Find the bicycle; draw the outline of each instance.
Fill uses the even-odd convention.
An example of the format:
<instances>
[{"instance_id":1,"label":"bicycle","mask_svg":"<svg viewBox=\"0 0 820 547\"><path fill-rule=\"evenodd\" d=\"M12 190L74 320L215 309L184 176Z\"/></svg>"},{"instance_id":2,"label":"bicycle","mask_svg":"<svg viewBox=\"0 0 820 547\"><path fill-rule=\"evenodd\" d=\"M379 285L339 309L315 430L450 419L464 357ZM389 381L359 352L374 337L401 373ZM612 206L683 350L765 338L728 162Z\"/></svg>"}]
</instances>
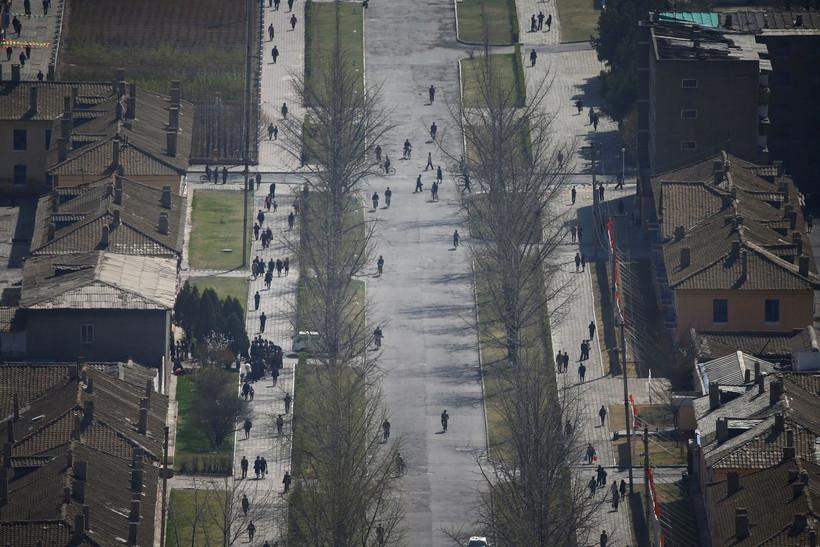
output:
<instances>
[{"instance_id":1,"label":"bicycle","mask_svg":"<svg viewBox=\"0 0 820 547\"><path fill-rule=\"evenodd\" d=\"M395 167L392 166L388 168L388 170L383 174L386 176L395 175L396 173L396 171Z\"/></svg>"}]
</instances>

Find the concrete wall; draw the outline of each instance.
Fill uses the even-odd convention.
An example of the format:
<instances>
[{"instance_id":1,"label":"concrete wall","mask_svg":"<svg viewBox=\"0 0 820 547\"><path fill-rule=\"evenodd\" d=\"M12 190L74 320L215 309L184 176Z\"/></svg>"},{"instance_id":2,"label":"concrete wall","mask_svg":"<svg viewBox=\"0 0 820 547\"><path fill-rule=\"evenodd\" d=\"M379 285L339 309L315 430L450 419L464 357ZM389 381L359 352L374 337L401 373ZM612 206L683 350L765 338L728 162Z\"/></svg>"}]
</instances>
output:
<instances>
[{"instance_id":1,"label":"concrete wall","mask_svg":"<svg viewBox=\"0 0 820 547\"><path fill-rule=\"evenodd\" d=\"M809 290L803 291L687 291L677 290L675 294L677 317L677 338L684 339L691 327L700 330L727 331L766 331L779 332L804 328L813 322L814 307L813 292ZM764 301L773 298L780 298L780 321L776 323L765 323L764 318ZM713 299L724 298L728 300L728 323L713 323Z\"/></svg>"},{"instance_id":2,"label":"concrete wall","mask_svg":"<svg viewBox=\"0 0 820 547\"><path fill-rule=\"evenodd\" d=\"M143 365L161 366L168 350L168 327L170 323L170 311L138 310L27 310L27 352L29 357L71 361L80 357L93 361L126 361L130 358ZM81 338L82 325L94 325L94 343L84 344Z\"/></svg>"},{"instance_id":3,"label":"concrete wall","mask_svg":"<svg viewBox=\"0 0 820 547\"><path fill-rule=\"evenodd\" d=\"M650 101L648 114L650 131L649 152L653 174L701 159L705 155L713 153L718 149L723 149L749 161L758 161L758 126L759 70L758 61L667 60L657 61L653 56L650 65ZM681 110L697 109L697 119L681 119ZM682 88L681 79L697 79L697 89ZM681 150L681 141L696 141L696 149L688 152Z\"/></svg>"},{"instance_id":4,"label":"concrete wall","mask_svg":"<svg viewBox=\"0 0 820 547\"><path fill-rule=\"evenodd\" d=\"M0 126L0 188L0 195L32 195L39 194L46 190L46 131L52 128L52 121L1 121ZM13 150L13 135L15 129L23 129L27 131L27 149L22 151ZM24 186L17 186L13 184L14 172L14 166L19 164L26 164L28 183ZM52 141L56 138L52 134Z\"/></svg>"}]
</instances>

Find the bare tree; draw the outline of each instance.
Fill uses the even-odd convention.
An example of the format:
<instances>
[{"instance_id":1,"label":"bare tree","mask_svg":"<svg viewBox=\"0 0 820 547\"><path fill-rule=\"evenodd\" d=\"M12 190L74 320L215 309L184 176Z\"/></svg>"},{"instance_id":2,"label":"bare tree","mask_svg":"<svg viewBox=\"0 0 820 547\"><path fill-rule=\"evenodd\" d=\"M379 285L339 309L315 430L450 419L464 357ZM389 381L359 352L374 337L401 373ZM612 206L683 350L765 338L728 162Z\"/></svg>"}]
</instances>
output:
<instances>
[{"instance_id":1,"label":"bare tree","mask_svg":"<svg viewBox=\"0 0 820 547\"><path fill-rule=\"evenodd\" d=\"M194 399L192 411L192 417L204 427L213 446L217 448L221 446L225 439L234 432L238 418L244 413L246 403L237 396L234 376L220 368L212 367L204 367L194 373L193 379L198 394Z\"/></svg>"}]
</instances>

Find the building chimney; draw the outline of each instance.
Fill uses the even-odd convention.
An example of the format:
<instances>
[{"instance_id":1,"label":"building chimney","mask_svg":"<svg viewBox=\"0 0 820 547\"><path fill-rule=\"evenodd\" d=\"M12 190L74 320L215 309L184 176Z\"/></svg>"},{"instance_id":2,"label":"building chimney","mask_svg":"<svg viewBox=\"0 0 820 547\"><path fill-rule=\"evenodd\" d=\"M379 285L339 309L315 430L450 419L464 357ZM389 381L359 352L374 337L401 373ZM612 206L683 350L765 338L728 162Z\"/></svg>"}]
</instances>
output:
<instances>
[{"instance_id":1,"label":"building chimney","mask_svg":"<svg viewBox=\"0 0 820 547\"><path fill-rule=\"evenodd\" d=\"M38 112L38 86L30 86L30 112L34 114Z\"/></svg>"},{"instance_id":2,"label":"building chimney","mask_svg":"<svg viewBox=\"0 0 820 547\"><path fill-rule=\"evenodd\" d=\"M798 266L799 274L805 277L809 276L809 257L805 255L800 255L798 259Z\"/></svg>"},{"instance_id":3,"label":"building chimney","mask_svg":"<svg viewBox=\"0 0 820 547\"><path fill-rule=\"evenodd\" d=\"M110 243L110 227L107 225L103 225L102 230L100 242L100 246L103 248L107 248Z\"/></svg>"},{"instance_id":4,"label":"building chimney","mask_svg":"<svg viewBox=\"0 0 820 547\"><path fill-rule=\"evenodd\" d=\"M86 427L91 423L94 417L94 401L88 400L84 402L83 409L83 421Z\"/></svg>"},{"instance_id":5,"label":"building chimney","mask_svg":"<svg viewBox=\"0 0 820 547\"><path fill-rule=\"evenodd\" d=\"M739 491L741 486L740 481L739 475L737 471L729 471L727 475L727 495L730 496Z\"/></svg>"},{"instance_id":6,"label":"building chimney","mask_svg":"<svg viewBox=\"0 0 820 547\"><path fill-rule=\"evenodd\" d=\"M132 499L130 505L129 522L139 522L140 520L141 508L141 504L140 500Z\"/></svg>"},{"instance_id":7,"label":"building chimney","mask_svg":"<svg viewBox=\"0 0 820 547\"><path fill-rule=\"evenodd\" d=\"M793 518L792 527L793 529L792 533L798 533L804 530L808 524L807 514L803 513L794 513Z\"/></svg>"},{"instance_id":8,"label":"building chimney","mask_svg":"<svg viewBox=\"0 0 820 547\"><path fill-rule=\"evenodd\" d=\"M67 158L68 147L68 143L67 139L60 137L57 142L58 150L58 160L61 162L66 160Z\"/></svg>"},{"instance_id":9,"label":"building chimney","mask_svg":"<svg viewBox=\"0 0 820 547\"><path fill-rule=\"evenodd\" d=\"M770 383L770 405L776 404L780 401L782 394L783 386L783 382L782 375L778 375L776 379Z\"/></svg>"},{"instance_id":10,"label":"building chimney","mask_svg":"<svg viewBox=\"0 0 820 547\"><path fill-rule=\"evenodd\" d=\"M18 393L15 392L13 395L13 420L15 421L19 420L19 397Z\"/></svg>"},{"instance_id":11,"label":"building chimney","mask_svg":"<svg viewBox=\"0 0 820 547\"><path fill-rule=\"evenodd\" d=\"M740 241L736 240L731 242L731 257L735 259L739 257L740 251Z\"/></svg>"},{"instance_id":12,"label":"building chimney","mask_svg":"<svg viewBox=\"0 0 820 547\"><path fill-rule=\"evenodd\" d=\"M682 269L688 267L690 264L691 251L689 247L685 247L680 249L680 268Z\"/></svg>"},{"instance_id":13,"label":"building chimney","mask_svg":"<svg viewBox=\"0 0 820 547\"><path fill-rule=\"evenodd\" d=\"M114 188L113 191L114 199L114 203L121 206L123 201L123 191L121 187L117 188Z\"/></svg>"},{"instance_id":14,"label":"building chimney","mask_svg":"<svg viewBox=\"0 0 820 547\"><path fill-rule=\"evenodd\" d=\"M749 536L749 519L747 509L744 507L738 507L735 511L735 523L736 531L735 535L737 540L741 540Z\"/></svg>"},{"instance_id":15,"label":"building chimney","mask_svg":"<svg viewBox=\"0 0 820 547\"><path fill-rule=\"evenodd\" d=\"M55 74L56 72L55 65L52 63L48 65L47 70L47 80L50 81L54 81L55 79Z\"/></svg>"},{"instance_id":16,"label":"building chimney","mask_svg":"<svg viewBox=\"0 0 820 547\"><path fill-rule=\"evenodd\" d=\"M123 187L123 177L119 174L115 174L114 177L114 188L117 189L117 188L122 189Z\"/></svg>"},{"instance_id":17,"label":"building chimney","mask_svg":"<svg viewBox=\"0 0 820 547\"><path fill-rule=\"evenodd\" d=\"M113 217L112 224L113 227L119 226L119 225L121 221L121 213L120 209L114 209L112 212Z\"/></svg>"},{"instance_id":18,"label":"building chimney","mask_svg":"<svg viewBox=\"0 0 820 547\"><path fill-rule=\"evenodd\" d=\"M758 388L758 394L761 395L766 392L765 391L765 376L761 374L756 374L756 381Z\"/></svg>"},{"instance_id":19,"label":"building chimney","mask_svg":"<svg viewBox=\"0 0 820 547\"><path fill-rule=\"evenodd\" d=\"M149 410L146 408L140 408L139 413L138 432L143 435L147 434L148 420L148 416Z\"/></svg>"},{"instance_id":20,"label":"building chimney","mask_svg":"<svg viewBox=\"0 0 820 547\"><path fill-rule=\"evenodd\" d=\"M169 226L168 213L162 211L159 216L158 227L159 232L164 235L168 235L170 230L169 231Z\"/></svg>"},{"instance_id":21,"label":"building chimney","mask_svg":"<svg viewBox=\"0 0 820 547\"><path fill-rule=\"evenodd\" d=\"M680 240L684 238L686 232L685 227L681 225L682 226L676 226L674 230L674 236L675 240Z\"/></svg>"},{"instance_id":22,"label":"building chimney","mask_svg":"<svg viewBox=\"0 0 820 547\"><path fill-rule=\"evenodd\" d=\"M82 512L84 519L85 530L88 531L90 530L90 509L89 505L85 504L82 507Z\"/></svg>"},{"instance_id":23,"label":"building chimney","mask_svg":"<svg viewBox=\"0 0 820 547\"><path fill-rule=\"evenodd\" d=\"M4 507L8 502L8 471L5 467L0 470L0 508Z\"/></svg>"},{"instance_id":24,"label":"building chimney","mask_svg":"<svg viewBox=\"0 0 820 547\"><path fill-rule=\"evenodd\" d=\"M47 237L48 241L52 241L54 239L56 230L56 226L54 222L50 222L47 229Z\"/></svg>"},{"instance_id":25,"label":"building chimney","mask_svg":"<svg viewBox=\"0 0 820 547\"><path fill-rule=\"evenodd\" d=\"M805 485L802 481L797 480L792 483L793 493L793 499L799 498L803 494Z\"/></svg>"},{"instance_id":26,"label":"building chimney","mask_svg":"<svg viewBox=\"0 0 820 547\"><path fill-rule=\"evenodd\" d=\"M11 421L12 422L7 422L7 437L6 442L12 444L12 445L16 442L15 437L15 422Z\"/></svg>"},{"instance_id":27,"label":"building chimney","mask_svg":"<svg viewBox=\"0 0 820 547\"><path fill-rule=\"evenodd\" d=\"M151 379L147 379L149 380L146 380L145 391L145 396L146 398L150 398L150 396L153 392L153 382Z\"/></svg>"},{"instance_id":28,"label":"building chimney","mask_svg":"<svg viewBox=\"0 0 820 547\"><path fill-rule=\"evenodd\" d=\"M71 501L71 488L67 486L63 486L63 503L68 505Z\"/></svg>"},{"instance_id":29,"label":"building chimney","mask_svg":"<svg viewBox=\"0 0 820 547\"><path fill-rule=\"evenodd\" d=\"M72 439L77 440L81 440L82 426L82 417L79 415L75 415L74 420L72 432Z\"/></svg>"},{"instance_id":30,"label":"building chimney","mask_svg":"<svg viewBox=\"0 0 820 547\"><path fill-rule=\"evenodd\" d=\"M131 82L128 86L128 94L126 104L127 106L125 115L126 119L131 120L135 119L136 115L136 84Z\"/></svg>"},{"instance_id":31,"label":"building chimney","mask_svg":"<svg viewBox=\"0 0 820 547\"><path fill-rule=\"evenodd\" d=\"M85 503L86 486L86 482L75 478L73 481L73 497L77 502L81 503Z\"/></svg>"},{"instance_id":32,"label":"building chimney","mask_svg":"<svg viewBox=\"0 0 820 547\"><path fill-rule=\"evenodd\" d=\"M713 180L715 185L719 184L723 181L724 177L724 165L722 159L713 160Z\"/></svg>"},{"instance_id":33,"label":"building chimney","mask_svg":"<svg viewBox=\"0 0 820 547\"><path fill-rule=\"evenodd\" d=\"M717 381L711 381L708 385L709 402L710 410L715 410L721 406L719 386Z\"/></svg>"},{"instance_id":34,"label":"building chimney","mask_svg":"<svg viewBox=\"0 0 820 547\"><path fill-rule=\"evenodd\" d=\"M142 493L143 487L142 481L143 481L143 470L134 469L131 473L131 492L137 494Z\"/></svg>"},{"instance_id":35,"label":"building chimney","mask_svg":"<svg viewBox=\"0 0 820 547\"><path fill-rule=\"evenodd\" d=\"M783 413L775 413L775 420L774 427L775 431L782 432L785 430L785 417Z\"/></svg>"},{"instance_id":36,"label":"building chimney","mask_svg":"<svg viewBox=\"0 0 820 547\"><path fill-rule=\"evenodd\" d=\"M789 224L789 230L795 230L797 225L797 214L792 205L786 205L786 212L785 216L788 220Z\"/></svg>"},{"instance_id":37,"label":"building chimney","mask_svg":"<svg viewBox=\"0 0 820 547\"><path fill-rule=\"evenodd\" d=\"M796 249L796 253L798 256L802 254L803 246L802 235L798 232L793 232L792 237L792 242Z\"/></svg>"},{"instance_id":38,"label":"building chimney","mask_svg":"<svg viewBox=\"0 0 820 547\"><path fill-rule=\"evenodd\" d=\"M147 397L144 397L140 398L139 408L142 409L149 409L150 411L150 399Z\"/></svg>"},{"instance_id":39,"label":"building chimney","mask_svg":"<svg viewBox=\"0 0 820 547\"><path fill-rule=\"evenodd\" d=\"M170 102L171 106L179 107L181 102L181 89L179 80L175 80L170 82Z\"/></svg>"},{"instance_id":40,"label":"building chimney","mask_svg":"<svg viewBox=\"0 0 820 547\"><path fill-rule=\"evenodd\" d=\"M11 465L12 447L12 443L7 442L3 444L3 456L4 468L9 468Z\"/></svg>"},{"instance_id":41,"label":"building chimney","mask_svg":"<svg viewBox=\"0 0 820 547\"><path fill-rule=\"evenodd\" d=\"M21 68L19 64L12 64L11 67L11 80L14 82L19 82L21 79Z\"/></svg>"},{"instance_id":42,"label":"building chimney","mask_svg":"<svg viewBox=\"0 0 820 547\"><path fill-rule=\"evenodd\" d=\"M80 460L73 463L73 472L74 476L77 480L86 481L88 480L88 465L87 461Z\"/></svg>"},{"instance_id":43,"label":"building chimney","mask_svg":"<svg viewBox=\"0 0 820 547\"><path fill-rule=\"evenodd\" d=\"M118 121L123 121L125 116L125 109L120 99L116 102L115 109L115 113L117 122Z\"/></svg>"},{"instance_id":44,"label":"building chimney","mask_svg":"<svg viewBox=\"0 0 820 547\"><path fill-rule=\"evenodd\" d=\"M127 544L129 547L133 547L137 546L138 535L138 531L139 523L137 522L129 522L128 535L128 540Z\"/></svg>"},{"instance_id":45,"label":"building chimney","mask_svg":"<svg viewBox=\"0 0 820 547\"><path fill-rule=\"evenodd\" d=\"M166 142L167 152L168 156L172 157L176 157L177 153L177 131L168 131L166 134Z\"/></svg>"},{"instance_id":46,"label":"building chimney","mask_svg":"<svg viewBox=\"0 0 820 547\"><path fill-rule=\"evenodd\" d=\"M72 532L72 544L78 545L82 542L85 535L85 527L84 518L81 512L74 517L74 526Z\"/></svg>"},{"instance_id":47,"label":"building chimney","mask_svg":"<svg viewBox=\"0 0 820 547\"><path fill-rule=\"evenodd\" d=\"M76 107L78 105L79 87L77 86L72 86L71 88L71 92L70 92L72 108Z\"/></svg>"},{"instance_id":48,"label":"building chimney","mask_svg":"<svg viewBox=\"0 0 820 547\"><path fill-rule=\"evenodd\" d=\"M741 275L744 281L748 279L748 273L749 275L748 266L748 253L745 249L740 252L741 267L742 267Z\"/></svg>"},{"instance_id":49,"label":"building chimney","mask_svg":"<svg viewBox=\"0 0 820 547\"><path fill-rule=\"evenodd\" d=\"M722 417L724 418L718 418L716 422L716 437L719 444L725 442L729 440L729 435L728 418Z\"/></svg>"},{"instance_id":50,"label":"building chimney","mask_svg":"<svg viewBox=\"0 0 820 547\"><path fill-rule=\"evenodd\" d=\"M166 209L171 209L172 205L172 188L169 184L162 187L161 203L162 207Z\"/></svg>"},{"instance_id":51,"label":"building chimney","mask_svg":"<svg viewBox=\"0 0 820 547\"><path fill-rule=\"evenodd\" d=\"M179 117L180 111L179 107L171 106L169 109L168 125L169 129L175 130L179 128Z\"/></svg>"},{"instance_id":52,"label":"building chimney","mask_svg":"<svg viewBox=\"0 0 820 547\"><path fill-rule=\"evenodd\" d=\"M776 160L772 162L773 167L774 167L776 172L776 176L780 177L784 175L783 161L779 160Z\"/></svg>"},{"instance_id":53,"label":"building chimney","mask_svg":"<svg viewBox=\"0 0 820 547\"><path fill-rule=\"evenodd\" d=\"M120 167L120 142L119 135L116 135L112 142L112 166L115 170Z\"/></svg>"}]
</instances>

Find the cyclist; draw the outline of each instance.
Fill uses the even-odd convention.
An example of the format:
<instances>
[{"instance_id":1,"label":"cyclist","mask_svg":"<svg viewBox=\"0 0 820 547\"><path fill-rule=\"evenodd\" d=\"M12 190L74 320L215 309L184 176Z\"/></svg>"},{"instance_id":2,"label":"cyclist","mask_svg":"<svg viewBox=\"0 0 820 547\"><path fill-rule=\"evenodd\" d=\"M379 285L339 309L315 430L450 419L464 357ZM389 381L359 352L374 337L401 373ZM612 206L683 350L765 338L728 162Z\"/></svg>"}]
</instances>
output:
<instances>
[{"instance_id":1,"label":"cyclist","mask_svg":"<svg viewBox=\"0 0 820 547\"><path fill-rule=\"evenodd\" d=\"M404 143L403 154L404 159L409 159L411 158L412 146L409 140L410 139L406 139Z\"/></svg>"},{"instance_id":2,"label":"cyclist","mask_svg":"<svg viewBox=\"0 0 820 547\"><path fill-rule=\"evenodd\" d=\"M390 167L391 163L389 157L389 155L386 155L385 158L384 165L383 163L385 174L389 174Z\"/></svg>"}]
</instances>

